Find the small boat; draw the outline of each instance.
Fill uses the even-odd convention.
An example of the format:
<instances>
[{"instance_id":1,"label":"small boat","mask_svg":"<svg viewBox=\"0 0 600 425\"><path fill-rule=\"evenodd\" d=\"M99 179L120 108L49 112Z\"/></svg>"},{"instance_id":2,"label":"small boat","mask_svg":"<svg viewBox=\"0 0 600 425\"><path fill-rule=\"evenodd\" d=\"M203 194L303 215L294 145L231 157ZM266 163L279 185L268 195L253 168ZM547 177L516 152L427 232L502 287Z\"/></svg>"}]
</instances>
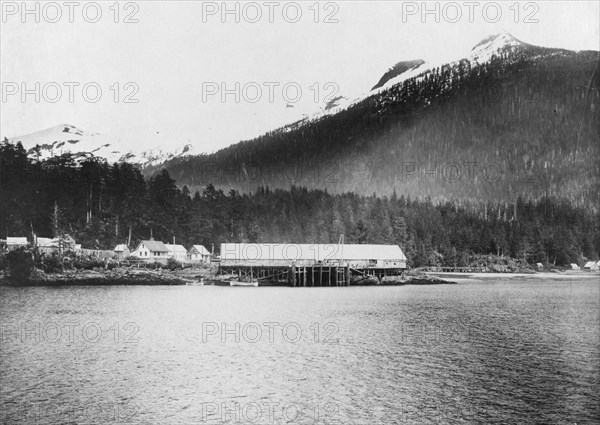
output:
<instances>
[{"instance_id":1,"label":"small boat","mask_svg":"<svg viewBox=\"0 0 600 425\"><path fill-rule=\"evenodd\" d=\"M257 287L258 285L258 281L241 281L233 280L231 281L230 282L230 286L234 286L253 287Z\"/></svg>"},{"instance_id":2,"label":"small boat","mask_svg":"<svg viewBox=\"0 0 600 425\"><path fill-rule=\"evenodd\" d=\"M191 278L187 278L186 280L185 278L186 284L186 286L203 286L204 284L204 278L200 278L199 281L196 277L196 279Z\"/></svg>"}]
</instances>

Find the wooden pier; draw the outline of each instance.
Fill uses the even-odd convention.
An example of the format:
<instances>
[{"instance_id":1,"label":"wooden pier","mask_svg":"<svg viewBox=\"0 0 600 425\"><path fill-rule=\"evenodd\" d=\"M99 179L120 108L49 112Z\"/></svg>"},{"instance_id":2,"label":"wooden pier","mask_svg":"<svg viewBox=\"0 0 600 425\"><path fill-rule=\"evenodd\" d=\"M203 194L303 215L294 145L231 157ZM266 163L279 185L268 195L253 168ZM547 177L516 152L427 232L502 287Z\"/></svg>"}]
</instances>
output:
<instances>
[{"instance_id":1,"label":"wooden pier","mask_svg":"<svg viewBox=\"0 0 600 425\"><path fill-rule=\"evenodd\" d=\"M221 244L219 274L235 277L239 280L258 280L259 285L283 285L295 287L334 286L349 286L355 277L382 279L385 276L401 274L406 267L406 258L397 245L361 245L355 244L343 245L343 235L338 244L327 244L227 243Z\"/></svg>"},{"instance_id":2,"label":"wooden pier","mask_svg":"<svg viewBox=\"0 0 600 425\"><path fill-rule=\"evenodd\" d=\"M402 273L402 269L358 269L352 268L347 265L324 265L302 266L293 265L288 267L276 266L277 267L226 266L220 266L219 271L219 275L227 275L234 276L239 280L256 279L260 285L276 285L296 287L319 287L350 286L352 277L356 276L371 277L379 280L383 277L387 276L398 275Z\"/></svg>"}]
</instances>

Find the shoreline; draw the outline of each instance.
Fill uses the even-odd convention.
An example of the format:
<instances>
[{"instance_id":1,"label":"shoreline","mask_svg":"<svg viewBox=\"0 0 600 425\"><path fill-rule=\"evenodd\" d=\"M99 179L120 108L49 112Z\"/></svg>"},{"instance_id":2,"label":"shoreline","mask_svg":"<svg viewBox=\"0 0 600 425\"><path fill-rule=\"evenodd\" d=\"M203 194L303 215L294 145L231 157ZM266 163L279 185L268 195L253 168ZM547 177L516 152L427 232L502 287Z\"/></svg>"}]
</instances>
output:
<instances>
[{"instance_id":1,"label":"shoreline","mask_svg":"<svg viewBox=\"0 0 600 425\"><path fill-rule=\"evenodd\" d=\"M69 270L58 273L49 274L36 270L31 278L26 281L15 282L6 277L0 276L0 286L15 287L54 287L77 286L219 286L228 287L228 279L221 279L205 269L188 269L171 271L163 269L155 270L126 269L121 268L109 270ZM410 275L384 278L381 282L371 281L355 282L348 286L390 286L458 284L472 282L483 282L500 279L505 280L523 280L534 281L539 280L568 281L579 280L583 281L592 280L600 281L600 273L593 271L562 271L556 272L511 273L483 272L421 272L416 275ZM286 283L264 283L258 287L288 287Z\"/></svg>"},{"instance_id":2,"label":"shoreline","mask_svg":"<svg viewBox=\"0 0 600 425\"><path fill-rule=\"evenodd\" d=\"M103 271L77 270L71 270L49 274L36 270L34 276L25 281L14 282L9 278L0 279L0 286L21 287L35 287L85 286L184 286L193 281L182 277L170 271L162 270L158 271L150 270L128 269L115 269Z\"/></svg>"},{"instance_id":3,"label":"shoreline","mask_svg":"<svg viewBox=\"0 0 600 425\"><path fill-rule=\"evenodd\" d=\"M126 269L121 268L109 270L69 270L58 273L45 273L39 270L35 270L32 277L25 281L14 281L7 277L0 276L0 286L13 287L55 287L78 286L210 286L218 286L229 287L230 278L220 278L213 273L209 272L205 269L188 269L171 271L163 269L154 270ZM367 280L355 282L348 286L394 286L454 284L455 282L420 273L419 275L402 277L400 276L384 278L381 282ZM288 284L281 282L266 282L258 287L292 287ZM328 287L318 285L316 287Z\"/></svg>"},{"instance_id":4,"label":"shoreline","mask_svg":"<svg viewBox=\"0 0 600 425\"><path fill-rule=\"evenodd\" d=\"M600 281L600 273L596 271L568 270L566 271L521 273L523 272L508 273L486 272L424 272L424 274L441 279L451 279L459 283L474 282L484 282L490 280L504 279L507 280L516 280L516 279L533 281L540 280L566 281L581 280L593 280Z\"/></svg>"}]
</instances>

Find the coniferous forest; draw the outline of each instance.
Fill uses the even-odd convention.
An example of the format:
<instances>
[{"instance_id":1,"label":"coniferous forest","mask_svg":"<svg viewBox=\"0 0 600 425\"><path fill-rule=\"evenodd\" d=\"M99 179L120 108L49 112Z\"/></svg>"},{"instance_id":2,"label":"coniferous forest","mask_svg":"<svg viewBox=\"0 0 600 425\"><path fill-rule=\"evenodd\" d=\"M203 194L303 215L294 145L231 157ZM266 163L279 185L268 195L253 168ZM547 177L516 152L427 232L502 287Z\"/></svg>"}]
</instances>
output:
<instances>
[{"instance_id":1,"label":"coniferous forest","mask_svg":"<svg viewBox=\"0 0 600 425\"><path fill-rule=\"evenodd\" d=\"M40 162L30 159L20 144L1 143L0 148L0 226L1 236L53 236L67 232L86 248L111 249L118 243L135 243L152 235L156 239L186 245L203 244L210 250L213 244L216 254L222 242L336 243L342 233L347 243L367 243L398 244L403 248L411 266L462 266L477 254L507 256L534 264L538 262L560 266L597 258L600 251L600 216L597 212L554 197L545 197L535 200L518 199L516 203L498 202L470 202L455 200L440 202L393 193L389 196L365 196L352 193L331 194L324 190L293 187L288 190L261 187L252 193L241 194L234 189L226 193L210 185L192 194L185 185L180 189L165 169L148 179L135 167L127 163L111 164L99 159L89 159L77 164L69 154Z\"/></svg>"},{"instance_id":2,"label":"coniferous forest","mask_svg":"<svg viewBox=\"0 0 600 425\"><path fill-rule=\"evenodd\" d=\"M415 197L431 196L434 200L442 202L453 199L516 202L519 197L531 199L553 196L569 199L573 204L600 207L600 171L598 160L600 150L600 76L598 52L574 52L522 44L516 49L507 48L492 57L490 61L476 66L467 60L445 65L398 83L336 113L305 120L267 133L255 139L238 143L211 154L173 159L158 168L147 170L149 175L164 166L180 185L186 184L193 190L200 189L210 183L227 191L231 189L249 193L262 185L286 189L298 185L340 193L349 191L365 195L376 194L391 196L394 190Z\"/></svg>"}]
</instances>

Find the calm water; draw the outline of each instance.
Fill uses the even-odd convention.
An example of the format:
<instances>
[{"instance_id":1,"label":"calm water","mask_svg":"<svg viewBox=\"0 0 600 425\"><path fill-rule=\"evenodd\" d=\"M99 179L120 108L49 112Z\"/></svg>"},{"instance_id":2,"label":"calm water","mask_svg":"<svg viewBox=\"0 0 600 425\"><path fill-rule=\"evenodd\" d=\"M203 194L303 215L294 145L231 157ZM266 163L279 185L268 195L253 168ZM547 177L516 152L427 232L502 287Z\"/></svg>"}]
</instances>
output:
<instances>
[{"instance_id":1,"label":"calm water","mask_svg":"<svg viewBox=\"0 0 600 425\"><path fill-rule=\"evenodd\" d=\"M383 424L398 423L542 423L579 424L600 422L600 384L599 283L591 281L567 282L543 282L479 283L430 287L276 288L151 287L0 288L0 313L2 321L1 382L2 423L78 424L95 423L172 424L299 423Z\"/></svg>"}]
</instances>

